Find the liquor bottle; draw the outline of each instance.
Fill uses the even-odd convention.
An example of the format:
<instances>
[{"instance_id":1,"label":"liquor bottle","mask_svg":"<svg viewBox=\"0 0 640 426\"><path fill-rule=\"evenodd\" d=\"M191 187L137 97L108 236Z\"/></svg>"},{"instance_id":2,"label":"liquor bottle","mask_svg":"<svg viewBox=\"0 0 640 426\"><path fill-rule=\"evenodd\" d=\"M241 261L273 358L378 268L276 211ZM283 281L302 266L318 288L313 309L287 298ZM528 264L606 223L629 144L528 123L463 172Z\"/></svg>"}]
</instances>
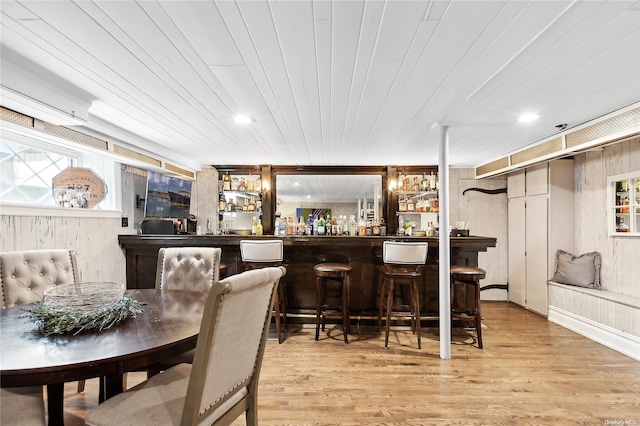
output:
<instances>
[{"instance_id":1,"label":"liquor bottle","mask_svg":"<svg viewBox=\"0 0 640 426\"><path fill-rule=\"evenodd\" d=\"M380 225L379 221L374 219L372 226L372 235L375 236L380 236Z\"/></svg>"},{"instance_id":2,"label":"liquor bottle","mask_svg":"<svg viewBox=\"0 0 640 426\"><path fill-rule=\"evenodd\" d=\"M306 231L307 235L313 235L314 233L314 222L313 215L310 213L308 217L307 224L307 229Z\"/></svg>"},{"instance_id":3,"label":"liquor bottle","mask_svg":"<svg viewBox=\"0 0 640 426\"><path fill-rule=\"evenodd\" d=\"M421 182L421 190L424 191L428 191L429 189L429 180L427 177L425 172L423 172L423 176Z\"/></svg>"},{"instance_id":4,"label":"liquor bottle","mask_svg":"<svg viewBox=\"0 0 640 426\"><path fill-rule=\"evenodd\" d=\"M331 223L331 235L336 236L338 235L338 217L337 219L335 215Z\"/></svg>"},{"instance_id":5,"label":"liquor bottle","mask_svg":"<svg viewBox=\"0 0 640 426\"><path fill-rule=\"evenodd\" d=\"M349 231L349 235L352 236L357 236L358 234L358 228L357 223L355 220L355 215L350 215L349 224L348 223Z\"/></svg>"},{"instance_id":6,"label":"liquor bottle","mask_svg":"<svg viewBox=\"0 0 640 426\"><path fill-rule=\"evenodd\" d=\"M414 212L415 210L415 203L413 199L411 198L410 197L407 201L407 212Z\"/></svg>"},{"instance_id":7,"label":"liquor bottle","mask_svg":"<svg viewBox=\"0 0 640 426\"><path fill-rule=\"evenodd\" d=\"M223 193L221 192L219 196L219 210L220 212L224 212L226 209L226 200Z\"/></svg>"},{"instance_id":8,"label":"liquor bottle","mask_svg":"<svg viewBox=\"0 0 640 426\"><path fill-rule=\"evenodd\" d=\"M223 191L230 191L231 189L231 179L229 175L229 172L228 172L224 175L223 176Z\"/></svg>"},{"instance_id":9,"label":"liquor bottle","mask_svg":"<svg viewBox=\"0 0 640 426\"><path fill-rule=\"evenodd\" d=\"M413 180L413 182L411 186L411 191L416 192L418 192L420 189L420 184L417 177L414 177Z\"/></svg>"},{"instance_id":10,"label":"liquor bottle","mask_svg":"<svg viewBox=\"0 0 640 426\"><path fill-rule=\"evenodd\" d=\"M380 236L385 236L387 235L387 231L386 224L384 217L381 217L380 220Z\"/></svg>"},{"instance_id":11,"label":"liquor bottle","mask_svg":"<svg viewBox=\"0 0 640 426\"><path fill-rule=\"evenodd\" d=\"M435 189L433 190L438 191L439 189L439 184L438 173L436 173L434 178L435 182Z\"/></svg>"},{"instance_id":12,"label":"liquor bottle","mask_svg":"<svg viewBox=\"0 0 640 426\"><path fill-rule=\"evenodd\" d=\"M278 216L275 217L274 226L274 236L278 236L279 235L280 223L280 217Z\"/></svg>"},{"instance_id":13,"label":"liquor bottle","mask_svg":"<svg viewBox=\"0 0 640 426\"><path fill-rule=\"evenodd\" d=\"M257 223L258 225L257 217L255 216L253 216L252 223L252 229L251 234L253 235L257 235Z\"/></svg>"},{"instance_id":14,"label":"liquor bottle","mask_svg":"<svg viewBox=\"0 0 640 426\"><path fill-rule=\"evenodd\" d=\"M297 235L304 235L306 230L306 224L303 218L303 216L300 216L299 219L297 226Z\"/></svg>"},{"instance_id":15,"label":"liquor bottle","mask_svg":"<svg viewBox=\"0 0 640 426\"><path fill-rule=\"evenodd\" d=\"M325 230L324 235L329 236L331 235L331 215L327 214L327 216L325 220Z\"/></svg>"},{"instance_id":16,"label":"liquor bottle","mask_svg":"<svg viewBox=\"0 0 640 426\"><path fill-rule=\"evenodd\" d=\"M259 217L258 220L257 226L256 235L263 235L263 226Z\"/></svg>"},{"instance_id":17,"label":"liquor bottle","mask_svg":"<svg viewBox=\"0 0 640 426\"><path fill-rule=\"evenodd\" d=\"M253 192L254 190L254 182L251 172L246 182L246 191L249 192Z\"/></svg>"},{"instance_id":18,"label":"liquor bottle","mask_svg":"<svg viewBox=\"0 0 640 426\"><path fill-rule=\"evenodd\" d=\"M255 212L256 210L255 200L255 196L251 195L250 200L248 207L248 211L251 212Z\"/></svg>"},{"instance_id":19,"label":"liquor bottle","mask_svg":"<svg viewBox=\"0 0 640 426\"><path fill-rule=\"evenodd\" d=\"M321 215L318 221L317 230L317 235L322 236L326 235L325 234L325 221L323 216Z\"/></svg>"},{"instance_id":20,"label":"liquor bottle","mask_svg":"<svg viewBox=\"0 0 640 426\"><path fill-rule=\"evenodd\" d=\"M358 236L366 236L366 224L364 220L364 217L361 216L359 221L358 224Z\"/></svg>"},{"instance_id":21,"label":"liquor bottle","mask_svg":"<svg viewBox=\"0 0 640 426\"><path fill-rule=\"evenodd\" d=\"M318 234L319 219L318 217L314 217L313 224L313 235L317 236Z\"/></svg>"}]
</instances>

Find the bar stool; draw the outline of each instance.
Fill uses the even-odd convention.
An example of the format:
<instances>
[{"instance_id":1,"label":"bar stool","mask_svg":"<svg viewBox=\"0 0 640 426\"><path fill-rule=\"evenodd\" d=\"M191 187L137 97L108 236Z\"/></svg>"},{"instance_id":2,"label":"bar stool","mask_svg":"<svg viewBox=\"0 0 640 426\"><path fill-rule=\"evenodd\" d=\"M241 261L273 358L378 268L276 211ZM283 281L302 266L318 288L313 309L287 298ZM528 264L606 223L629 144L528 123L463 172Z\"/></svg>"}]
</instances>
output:
<instances>
[{"instance_id":1,"label":"bar stool","mask_svg":"<svg viewBox=\"0 0 640 426\"><path fill-rule=\"evenodd\" d=\"M409 285L410 294L408 307L410 315L412 331L417 334L418 348L421 349L420 307L419 294L419 283L426 261L428 249L428 243L419 243L383 241L383 259L384 265L379 268L383 275L379 301L378 330L380 332L383 311L386 311L385 348L388 348L391 318L394 309L404 309L407 305L394 305L394 290L396 282L401 285Z\"/></svg>"},{"instance_id":2,"label":"bar stool","mask_svg":"<svg viewBox=\"0 0 640 426\"><path fill-rule=\"evenodd\" d=\"M349 310L350 302L350 278L351 268L348 264L342 263L334 263L329 262L314 265L314 271L317 278L317 304L315 341L319 340L320 325L322 322L322 331L325 331L325 319L331 317L342 317L342 324L343 328L344 342L348 344L348 333L350 333L350 314ZM328 280L336 281L340 282L341 288L341 300L339 305L330 305L327 300L326 291Z\"/></svg>"},{"instance_id":3,"label":"bar stool","mask_svg":"<svg viewBox=\"0 0 640 426\"><path fill-rule=\"evenodd\" d=\"M485 278L486 271L478 267L463 265L451 265L450 270L451 313L452 326L454 320L465 321L474 321L477 336L478 348L483 349L481 326L480 291L480 280ZM463 304L464 309L456 307L455 298L454 285L456 282L468 286L473 287L475 296L475 303L471 310L466 307L466 299Z\"/></svg>"},{"instance_id":4,"label":"bar stool","mask_svg":"<svg viewBox=\"0 0 640 426\"><path fill-rule=\"evenodd\" d=\"M282 240L241 240L240 245L241 257L246 269L258 269L275 266L281 266L288 267L283 262L283 244ZM285 332L287 329L287 324L286 301L283 283L279 281L274 303L276 328L279 343L282 343L281 334L281 314Z\"/></svg>"}]
</instances>

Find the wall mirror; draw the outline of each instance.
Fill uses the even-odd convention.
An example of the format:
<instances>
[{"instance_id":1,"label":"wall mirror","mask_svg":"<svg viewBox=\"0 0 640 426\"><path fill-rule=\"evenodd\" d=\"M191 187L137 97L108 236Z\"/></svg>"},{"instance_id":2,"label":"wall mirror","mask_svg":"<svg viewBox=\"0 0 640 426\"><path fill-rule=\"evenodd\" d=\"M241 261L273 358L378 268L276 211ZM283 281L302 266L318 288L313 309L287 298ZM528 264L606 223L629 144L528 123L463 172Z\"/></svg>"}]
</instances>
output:
<instances>
[{"instance_id":1,"label":"wall mirror","mask_svg":"<svg viewBox=\"0 0 640 426\"><path fill-rule=\"evenodd\" d=\"M378 174L277 174L276 179L276 203L275 210L285 217L295 216L297 208L318 208L331 209L332 215L353 215L357 218L362 215L372 218L379 218L382 214L382 206L385 201L382 189L382 175Z\"/></svg>"}]
</instances>

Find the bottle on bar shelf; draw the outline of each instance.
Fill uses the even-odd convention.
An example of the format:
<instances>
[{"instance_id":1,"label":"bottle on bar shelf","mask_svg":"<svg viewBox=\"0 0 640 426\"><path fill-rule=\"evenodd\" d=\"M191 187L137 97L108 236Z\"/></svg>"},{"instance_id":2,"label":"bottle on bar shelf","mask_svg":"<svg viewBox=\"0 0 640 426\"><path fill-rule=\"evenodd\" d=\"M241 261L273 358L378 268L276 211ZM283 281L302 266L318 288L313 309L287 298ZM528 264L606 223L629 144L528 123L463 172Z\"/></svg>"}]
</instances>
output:
<instances>
[{"instance_id":1,"label":"bottle on bar shelf","mask_svg":"<svg viewBox=\"0 0 640 426\"><path fill-rule=\"evenodd\" d=\"M423 172L423 176L421 182L421 190L424 191L428 191L430 186L430 184L429 180L426 175L426 172Z\"/></svg>"},{"instance_id":2,"label":"bottle on bar shelf","mask_svg":"<svg viewBox=\"0 0 640 426\"><path fill-rule=\"evenodd\" d=\"M297 226L297 235L305 235L306 231L306 224L303 218L303 216L300 216L299 219Z\"/></svg>"},{"instance_id":3,"label":"bottle on bar shelf","mask_svg":"<svg viewBox=\"0 0 640 426\"><path fill-rule=\"evenodd\" d=\"M263 225L261 224L261 220L259 217L258 219L256 233L256 235L263 235Z\"/></svg>"},{"instance_id":4,"label":"bottle on bar shelf","mask_svg":"<svg viewBox=\"0 0 640 426\"><path fill-rule=\"evenodd\" d=\"M321 215L318 221L317 230L317 235L322 236L326 235L325 234L325 221L323 216Z\"/></svg>"},{"instance_id":5,"label":"bottle on bar shelf","mask_svg":"<svg viewBox=\"0 0 640 426\"><path fill-rule=\"evenodd\" d=\"M223 175L223 191L230 191L231 189L231 179L228 171L227 173Z\"/></svg>"},{"instance_id":6,"label":"bottle on bar shelf","mask_svg":"<svg viewBox=\"0 0 640 426\"><path fill-rule=\"evenodd\" d=\"M250 173L247 181L246 182L246 191L249 192L253 192L254 190L254 181L251 173Z\"/></svg>"},{"instance_id":7,"label":"bottle on bar shelf","mask_svg":"<svg viewBox=\"0 0 640 426\"><path fill-rule=\"evenodd\" d=\"M348 231L350 236L358 236L357 223L355 220L355 215L350 215L350 218L348 224Z\"/></svg>"},{"instance_id":8,"label":"bottle on bar shelf","mask_svg":"<svg viewBox=\"0 0 640 426\"><path fill-rule=\"evenodd\" d=\"M226 205L227 205L225 197L223 193L221 192L219 196L219 210L220 212L224 212L226 209Z\"/></svg>"},{"instance_id":9,"label":"bottle on bar shelf","mask_svg":"<svg viewBox=\"0 0 640 426\"><path fill-rule=\"evenodd\" d=\"M252 221L252 228L251 235L257 235L257 226L258 222L257 220L257 216L253 216Z\"/></svg>"}]
</instances>

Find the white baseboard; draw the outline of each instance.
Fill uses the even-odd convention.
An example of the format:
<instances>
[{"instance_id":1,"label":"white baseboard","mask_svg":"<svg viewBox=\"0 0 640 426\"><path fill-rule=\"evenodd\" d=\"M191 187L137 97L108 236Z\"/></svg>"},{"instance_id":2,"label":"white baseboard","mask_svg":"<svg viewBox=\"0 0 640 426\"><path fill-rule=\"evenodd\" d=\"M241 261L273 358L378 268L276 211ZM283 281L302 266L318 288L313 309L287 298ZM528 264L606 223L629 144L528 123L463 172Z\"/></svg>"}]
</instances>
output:
<instances>
[{"instance_id":1,"label":"white baseboard","mask_svg":"<svg viewBox=\"0 0 640 426\"><path fill-rule=\"evenodd\" d=\"M548 320L564 327L593 340L628 356L640 361L640 338L594 321L577 315L554 306L549 306L548 316Z\"/></svg>"}]
</instances>

